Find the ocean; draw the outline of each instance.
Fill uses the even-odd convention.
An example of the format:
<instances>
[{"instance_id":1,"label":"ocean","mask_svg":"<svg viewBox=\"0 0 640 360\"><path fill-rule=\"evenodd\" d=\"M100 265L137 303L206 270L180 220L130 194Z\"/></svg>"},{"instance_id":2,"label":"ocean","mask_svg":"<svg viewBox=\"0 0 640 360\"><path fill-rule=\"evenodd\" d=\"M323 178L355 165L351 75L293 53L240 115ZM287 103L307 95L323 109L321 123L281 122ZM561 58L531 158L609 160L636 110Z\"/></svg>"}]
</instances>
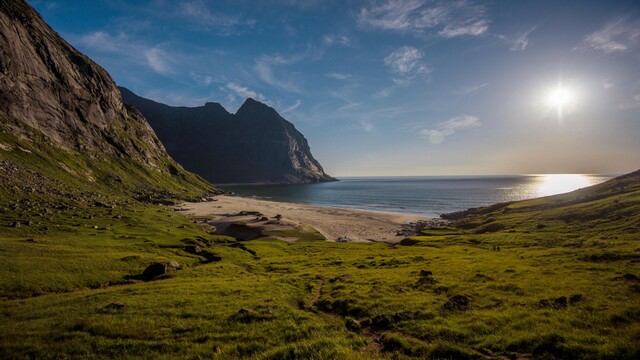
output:
<instances>
[{"instance_id":1,"label":"ocean","mask_svg":"<svg viewBox=\"0 0 640 360\"><path fill-rule=\"evenodd\" d=\"M479 176L439 176L417 177L344 177L336 182L313 184L275 185L220 185L223 190L230 191L240 196L277 201L398 213L417 214L428 217L432 217L442 214L502 202L527 199L563 193L600 183L614 176L608 175L553 174L549 175Z\"/></svg>"}]
</instances>

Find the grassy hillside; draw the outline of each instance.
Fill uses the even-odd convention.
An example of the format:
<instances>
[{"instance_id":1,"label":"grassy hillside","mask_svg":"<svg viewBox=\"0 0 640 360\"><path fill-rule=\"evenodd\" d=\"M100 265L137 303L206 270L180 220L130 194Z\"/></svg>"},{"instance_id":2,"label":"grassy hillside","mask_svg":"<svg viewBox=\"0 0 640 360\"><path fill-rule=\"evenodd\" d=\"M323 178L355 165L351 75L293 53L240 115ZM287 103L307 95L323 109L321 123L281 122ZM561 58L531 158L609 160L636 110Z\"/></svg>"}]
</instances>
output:
<instances>
[{"instance_id":1,"label":"grassy hillside","mask_svg":"<svg viewBox=\"0 0 640 360\"><path fill-rule=\"evenodd\" d=\"M500 205L469 211L451 224L403 241L403 245L373 244L342 244L313 240L289 243L267 238L244 242L208 234L206 229L168 207L160 205L123 204L115 208L101 206L82 209L52 209L46 233L29 226L0 228L0 352L2 358L133 357L240 358L268 359L541 358L633 359L640 357L640 210L640 182L637 173L566 195ZM162 280L146 282L134 279L150 262L176 260L183 267ZM186 245L195 243L222 258L218 262L187 252ZM39 222L41 209L20 204L20 214ZM16 214L4 208L1 221L6 225Z\"/></svg>"}]
</instances>

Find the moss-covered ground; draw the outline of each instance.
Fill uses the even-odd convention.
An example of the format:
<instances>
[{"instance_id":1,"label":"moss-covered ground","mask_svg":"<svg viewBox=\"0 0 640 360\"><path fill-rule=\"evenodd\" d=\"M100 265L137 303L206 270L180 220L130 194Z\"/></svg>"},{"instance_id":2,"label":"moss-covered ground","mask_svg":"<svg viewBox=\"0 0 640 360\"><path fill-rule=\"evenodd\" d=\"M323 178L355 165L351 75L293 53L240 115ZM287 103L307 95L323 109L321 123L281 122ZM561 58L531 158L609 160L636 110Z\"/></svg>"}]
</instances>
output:
<instances>
[{"instance_id":1,"label":"moss-covered ground","mask_svg":"<svg viewBox=\"0 0 640 360\"><path fill-rule=\"evenodd\" d=\"M302 233L271 234L304 239L291 243L269 238L242 242L211 234L171 207L130 202L111 206L48 207L48 213L39 205L4 208L0 216L0 358L160 358L349 359L458 358L637 359L640 355L640 183L636 176L567 195L478 209L459 215L450 226L428 230L397 245L334 243L319 240L308 228ZM178 261L183 267L164 280L146 281L134 279L152 262ZM206 249L223 259L214 263L185 251L185 243L210 244ZM33 225L9 226L16 219L32 221Z\"/></svg>"}]
</instances>

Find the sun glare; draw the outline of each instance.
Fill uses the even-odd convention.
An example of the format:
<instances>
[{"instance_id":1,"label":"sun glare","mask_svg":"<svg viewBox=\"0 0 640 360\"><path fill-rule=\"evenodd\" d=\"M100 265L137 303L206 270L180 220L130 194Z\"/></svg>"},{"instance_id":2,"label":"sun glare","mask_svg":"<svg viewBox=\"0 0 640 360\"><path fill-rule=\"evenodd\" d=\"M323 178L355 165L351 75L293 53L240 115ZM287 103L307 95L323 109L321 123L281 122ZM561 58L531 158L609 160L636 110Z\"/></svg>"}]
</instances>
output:
<instances>
[{"instance_id":1,"label":"sun glare","mask_svg":"<svg viewBox=\"0 0 640 360\"><path fill-rule=\"evenodd\" d=\"M548 196L568 192L592 185L587 176L578 174L549 174L540 176L540 180L537 191L538 192L537 196Z\"/></svg>"},{"instance_id":2,"label":"sun glare","mask_svg":"<svg viewBox=\"0 0 640 360\"><path fill-rule=\"evenodd\" d=\"M544 100L545 106L551 110L555 110L559 119L562 119L565 113L575 105L576 98L576 94L574 90L560 84L555 87L548 90L545 94Z\"/></svg>"}]
</instances>

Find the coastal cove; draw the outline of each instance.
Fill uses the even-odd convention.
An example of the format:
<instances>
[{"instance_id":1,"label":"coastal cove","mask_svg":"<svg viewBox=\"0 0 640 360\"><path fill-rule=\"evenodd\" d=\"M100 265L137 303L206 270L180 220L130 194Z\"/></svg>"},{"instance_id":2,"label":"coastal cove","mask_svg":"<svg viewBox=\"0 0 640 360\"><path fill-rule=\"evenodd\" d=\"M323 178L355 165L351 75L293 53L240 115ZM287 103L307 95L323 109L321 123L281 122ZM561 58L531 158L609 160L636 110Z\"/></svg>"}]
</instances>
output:
<instances>
[{"instance_id":1,"label":"coastal cove","mask_svg":"<svg viewBox=\"0 0 640 360\"><path fill-rule=\"evenodd\" d=\"M340 181L312 184L219 185L221 189L245 197L274 201L404 214L418 215L422 217L436 217L442 214L504 202L517 201L563 193L594 185L606 181L614 176L610 175L549 174L543 175L472 176L380 177L339 177Z\"/></svg>"}]
</instances>

